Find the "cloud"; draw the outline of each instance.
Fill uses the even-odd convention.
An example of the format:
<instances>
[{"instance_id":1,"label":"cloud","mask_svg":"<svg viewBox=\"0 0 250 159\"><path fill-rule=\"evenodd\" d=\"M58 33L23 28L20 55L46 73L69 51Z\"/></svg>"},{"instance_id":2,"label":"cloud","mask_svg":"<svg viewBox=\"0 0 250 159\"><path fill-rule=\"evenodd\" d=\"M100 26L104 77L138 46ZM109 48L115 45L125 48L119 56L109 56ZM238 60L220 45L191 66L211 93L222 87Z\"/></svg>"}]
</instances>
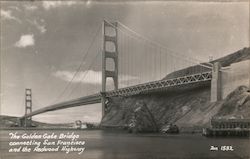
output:
<instances>
[{"instance_id":1,"label":"cloud","mask_svg":"<svg viewBox=\"0 0 250 159\"><path fill-rule=\"evenodd\" d=\"M70 6L76 4L76 1L43 1L42 6L47 10L52 9L50 8L55 8L63 6Z\"/></svg>"},{"instance_id":2,"label":"cloud","mask_svg":"<svg viewBox=\"0 0 250 159\"><path fill-rule=\"evenodd\" d=\"M44 24L40 24L37 20L30 21L32 20L27 20L30 24L34 26L39 30L41 34L45 33L47 31L45 25ZM43 18L41 21L44 22Z\"/></svg>"},{"instance_id":3,"label":"cloud","mask_svg":"<svg viewBox=\"0 0 250 159\"><path fill-rule=\"evenodd\" d=\"M1 9L0 14L3 20L14 20L20 23L22 22L19 20L19 19L12 15L12 11L10 10L2 10Z\"/></svg>"},{"instance_id":4,"label":"cloud","mask_svg":"<svg viewBox=\"0 0 250 159\"><path fill-rule=\"evenodd\" d=\"M10 6L7 8L14 10L21 12L21 11L18 7L14 6Z\"/></svg>"},{"instance_id":5,"label":"cloud","mask_svg":"<svg viewBox=\"0 0 250 159\"><path fill-rule=\"evenodd\" d=\"M91 70L87 71L82 71L77 74L72 82L77 83L95 84L101 84L101 73L100 71L96 71ZM72 77L74 76L75 72L69 71L57 71L53 74L56 78L57 77L65 81L71 81ZM84 76L84 81L83 79ZM98 77L100 78L97 78Z\"/></svg>"},{"instance_id":6,"label":"cloud","mask_svg":"<svg viewBox=\"0 0 250 159\"><path fill-rule=\"evenodd\" d=\"M87 0L86 4L87 8L90 8L92 4L91 0Z\"/></svg>"},{"instance_id":7,"label":"cloud","mask_svg":"<svg viewBox=\"0 0 250 159\"><path fill-rule=\"evenodd\" d=\"M24 5L24 7L26 10L33 11L38 9L38 7L34 5L33 5L28 4Z\"/></svg>"},{"instance_id":8,"label":"cloud","mask_svg":"<svg viewBox=\"0 0 250 159\"><path fill-rule=\"evenodd\" d=\"M41 33L45 33L47 31L45 27L45 25L40 25L37 23L35 23L35 24L37 28Z\"/></svg>"},{"instance_id":9,"label":"cloud","mask_svg":"<svg viewBox=\"0 0 250 159\"><path fill-rule=\"evenodd\" d=\"M15 46L20 48L24 48L29 46L33 46L35 44L34 35L32 34L25 34L27 35L23 35L19 38L21 39L15 43Z\"/></svg>"},{"instance_id":10,"label":"cloud","mask_svg":"<svg viewBox=\"0 0 250 159\"><path fill-rule=\"evenodd\" d=\"M77 74L72 82L77 83L94 84L101 84L102 75L101 71L97 71L90 70L86 71L82 71ZM71 81L72 77L74 76L75 72L71 71L57 71L53 73L54 76L59 78L65 81ZM122 83L129 80L138 80L138 77L129 75L119 75L119 78L124 79L123 81L119 81ZM110 77L107 82L109 83L111 82Z\"/></svg>"},{"instance_id":11,"label":"cloud","mask_svg":"<svg viewBox=\"0 0 250 159\"><path fill-rule=\"evenodd\" d=\"M5 83L2 85L9 88L13 88L16 87L16 84L12 83Z\"/></svg>"}]
</instances>

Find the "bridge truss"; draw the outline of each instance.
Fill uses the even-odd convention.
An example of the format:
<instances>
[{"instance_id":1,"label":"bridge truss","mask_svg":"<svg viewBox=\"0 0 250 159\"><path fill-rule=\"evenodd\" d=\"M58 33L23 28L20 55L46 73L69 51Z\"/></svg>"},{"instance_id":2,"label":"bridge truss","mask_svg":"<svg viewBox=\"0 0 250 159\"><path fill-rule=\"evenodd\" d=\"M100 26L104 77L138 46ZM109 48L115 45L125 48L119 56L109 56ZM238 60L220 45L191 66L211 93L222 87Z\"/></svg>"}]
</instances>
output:
<instances>
[{"instance_id":1,"label":"bridge truss","mask_svg":"<svg viewBox=\"0 0 250 159\"><path fill-rule=\"evenodd\" d=\"M106 92L106 97L123 96L129 96L143 93L154 90L156 91L175 86L177 86L195 83L199 82L210 81L211 81L212 77L212 72L210 71L211 72L206 72L195 74L185 76L176 78L163 80L155 81L128 87L119 89L118 90L110 91Z\"/></svg>"}]
</instances>

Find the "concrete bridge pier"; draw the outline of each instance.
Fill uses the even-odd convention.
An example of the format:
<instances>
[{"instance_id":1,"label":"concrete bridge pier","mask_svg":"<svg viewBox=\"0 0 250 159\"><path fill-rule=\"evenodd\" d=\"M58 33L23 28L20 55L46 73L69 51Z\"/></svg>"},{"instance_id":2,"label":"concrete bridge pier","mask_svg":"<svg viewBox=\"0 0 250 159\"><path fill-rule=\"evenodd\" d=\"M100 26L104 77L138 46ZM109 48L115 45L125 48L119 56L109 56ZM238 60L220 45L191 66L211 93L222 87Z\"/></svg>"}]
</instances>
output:
<instances>
[{"instance_id":1,"label":"concrete bridge pier","mask_svg":"<svg viewBox=\"0 0 250 159\"><path fill-rule=\"evenodd\" d=\"M210 98L211 97L210 101L213 102L215 102L222 99L222 88L221 73L220 68L221 70L221 64L218 62L217 62L213 64L212 74L211 89L211 94Z\"/></svg>"},{"instance_id":2,"label":"concrete bridge pier","mask_svg":"<svg viewBox=\"0 0 250 159\"><path fill-rule=\"evenodd\" d=\"M17 123L19 127L23 127L24 125L24 120L21 118L17 118Z\"/></svg>"},{"instance_id":3,"label":"concrete bridge pier","mask_svg":"<svg viewBox=\"0 0 250 159\"><path fill-rule=\"evenodd\" d=\"M18 120L17 118L17 123L19 127L32 127L32 120L29 118L19 118Z\"/></svg>"},{"instance_id":4,"label":"concrete bridge pier","mask_svg":"<svg viewBox=\"0 0 250 159\"><path fill-rule=\"evenodd\" d=\"M102 111L102 118L105 114L106 106L106 96L104 92L101 92L101 97Z\"/></svg>"}]
</instances>

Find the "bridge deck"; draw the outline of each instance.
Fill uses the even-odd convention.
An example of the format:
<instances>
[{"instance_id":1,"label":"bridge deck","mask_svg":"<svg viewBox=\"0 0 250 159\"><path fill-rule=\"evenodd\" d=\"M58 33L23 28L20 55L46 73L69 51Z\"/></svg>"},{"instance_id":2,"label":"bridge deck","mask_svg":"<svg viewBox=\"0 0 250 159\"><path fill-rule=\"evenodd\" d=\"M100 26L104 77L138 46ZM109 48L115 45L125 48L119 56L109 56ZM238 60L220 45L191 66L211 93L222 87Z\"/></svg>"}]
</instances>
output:
<instances>
[{"instance_id":1,"label":"bridge deck","mask_svg":"<svg viewBox=\"0 0 250 159\"><path fill-rule=\"evenodd\" d=\"M24 116L21 118L26 118L43 113L56 110L68 108L84 105L99 103L101 102L100 93L96 94L79 98L64 102L59 103L52 105L36 110L31 113Z\"/></svg>"},{"instance_id":2,"label":"bridge deck","mask_svg":"<svg viewBox=\"0 0 250 159\"><path fill-rule=\"evenodd\" d=\"M161 80L146 83L133 86L119 89L117 90L104 92L106 97L123 96L130 96L155 90L155 91L160 90L171 87L183 85L196 83L200 82L209 81L212 79L212 72L210 71L211 72L206 72L190 75L185 76L171 79ZM101 101L101 93L96 93L98 94L95 94L79 98L64 102L59 103L42 108L35 111L20 118L22 119L26 118L43 113L56 110L62 109L79 106L91 104L100 103Z\"/></svg>"},{"instance_id":3,"label":"bridge deck","mask_svg":"<svg viewBox=\"0 0 250 159\"><path fill-rule=\"evenodd\" d=\"M209 81L212 79L212 73L210 70L209 72L205 72L196 74L189 75L181 77L170 79L155 81L137 85L129 87L123 88L117 90L111 91L106 92L106 97L121 96L129 96L141 93L147 92L153 90L158 90L174 86L177 86L186 84L190 84L198 82Z\"/></svg>"}]
</instances>

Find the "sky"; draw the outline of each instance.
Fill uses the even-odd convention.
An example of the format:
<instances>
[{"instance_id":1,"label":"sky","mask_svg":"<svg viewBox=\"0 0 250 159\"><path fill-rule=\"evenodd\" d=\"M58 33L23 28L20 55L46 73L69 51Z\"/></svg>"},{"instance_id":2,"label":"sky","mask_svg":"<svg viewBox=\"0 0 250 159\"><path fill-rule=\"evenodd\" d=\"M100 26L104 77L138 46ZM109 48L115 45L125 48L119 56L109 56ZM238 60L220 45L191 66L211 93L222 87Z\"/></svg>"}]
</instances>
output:
<instances>
[{"instance_id":1,"label":"sky","mask_svg":"<svg viewBox=\"0 0 250 159\"><path fill-rule=\"evenodd\" d=\"M0 1L1 21L0 36L1 44L0 48L1 54L1 115L23 116L24 112L24 92L25 88L32 88L33 98L33 110L38 109L58 101L67 100L69 96L63 96L57 100L59 96L73 76L76 69L81 65L81 75L88 71L90 75L83 82L79 76L72 83L71 88L77 87L79 89L73 93L75 97L83 96L85 92L82 86L89 87L94 89L93 83L97 83L91 76L97 76L100 72L96 69L89 69L91 58L95 57L94 53L82 59L87 49L91 43L91 40L102 23L103 19L107 19L111 21L119 21L140 34L170 49L184 54L189 57L193 57L205 61L211 56L215 58L221 57L241 49L249 46L249 7L248 2L195 2L187 1L183 2L179 1L136 1L119 2L75 1L26 1L18 2L14 1L8 2ZM93 122L99 122L101 119L101 107L99 103L95 105L85 106L41 114L34 117L35 120L55 123L66 122L71 122L78 120ZM123 76L134 78L134 76L125 73ZM95 64L100 65L101 61Z\"/></svg>"}]
</instances>

